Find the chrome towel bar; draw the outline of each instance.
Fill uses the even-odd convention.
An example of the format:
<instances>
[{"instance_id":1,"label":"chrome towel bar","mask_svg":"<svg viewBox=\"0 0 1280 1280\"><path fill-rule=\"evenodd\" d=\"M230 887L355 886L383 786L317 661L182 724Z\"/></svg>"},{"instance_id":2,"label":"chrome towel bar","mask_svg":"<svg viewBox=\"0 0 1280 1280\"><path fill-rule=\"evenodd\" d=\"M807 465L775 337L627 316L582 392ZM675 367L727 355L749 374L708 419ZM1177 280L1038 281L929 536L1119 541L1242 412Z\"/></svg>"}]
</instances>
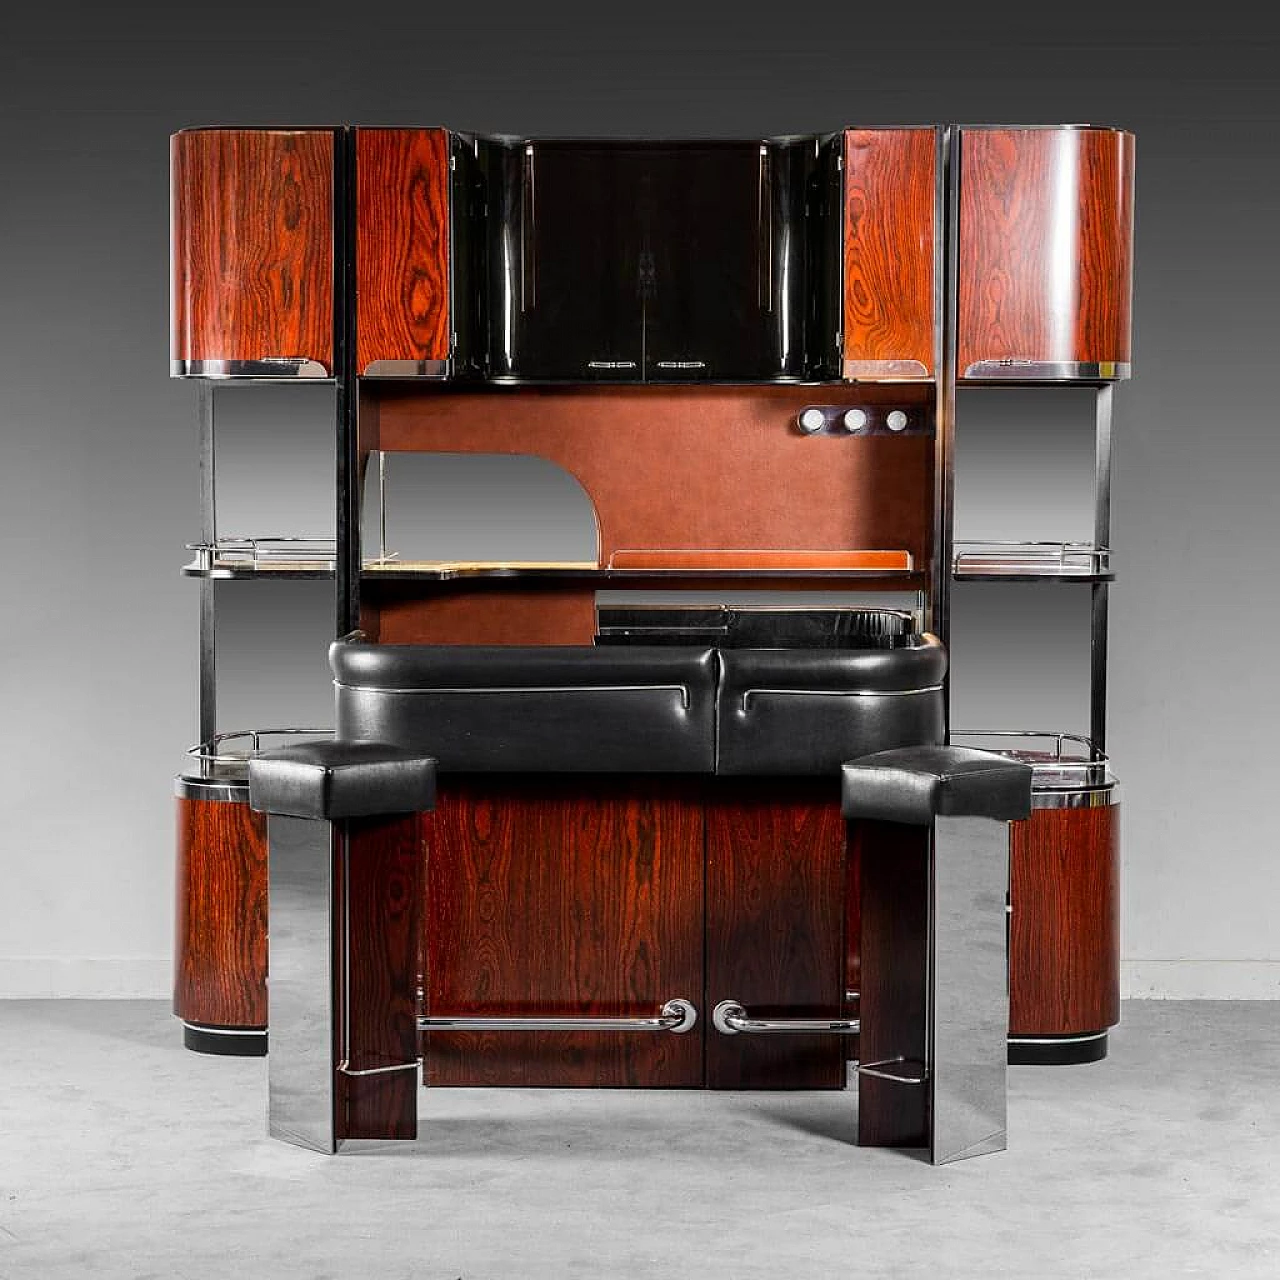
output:
<instances>
[{"instance_id":1,"label":"chrome towel bar","mask_svg":"<svg viewBox=\"0 0 1280 1280\"><path fill-rule=\"evenodd\" d=\"M724 1035L749 1034L820 1034L859 1035L860 1025L859 1019L764 1019L751 1017L741 1004L731 999L718 1003L713 1012L713 1026Z\"/></svg>"},{"instance_id":2,"label":"chrome towel bar","mask_svg":"<svg viewBox=\"0 0 1280 1280\"><path fill-rule=\"evenodd\" d=\"M674 998L666 1002L657 1016L624 1017L594 1016L448 1016L430 1015L417 1017L418 1030L479 1031L590 1031L613 1032L666 1032L681 1034L690 1031L697 1023L697 1010L692 1002L683 998Z\"/></svg>"}]
</instances>

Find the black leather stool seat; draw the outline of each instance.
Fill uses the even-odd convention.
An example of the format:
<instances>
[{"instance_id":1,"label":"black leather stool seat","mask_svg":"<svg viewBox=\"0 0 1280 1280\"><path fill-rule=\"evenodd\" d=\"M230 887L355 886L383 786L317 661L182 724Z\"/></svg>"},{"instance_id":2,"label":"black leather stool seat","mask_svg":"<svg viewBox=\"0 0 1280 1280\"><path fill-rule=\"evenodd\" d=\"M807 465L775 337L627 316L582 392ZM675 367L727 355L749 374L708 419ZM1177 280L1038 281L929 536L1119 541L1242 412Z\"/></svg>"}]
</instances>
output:
<instances>
[{"instance_id":1,"label":"black leather stool seat","mask_svg":"<svg viewBox=\"0 0 1280 1280\"><path fill-rule=\"evenodd\" d=\"M920 746L886 750L842 765L843 810L846 817L889 821L923 826L930 825L936 816L981 817L1001 821L1021 820L1031 814L1031 766L995 753L960 747Z\"/></svg>"},{"instance_id":2,"label":"black leather stool seat","mask_svg":"<svg viewBox=\"0 0 1280 1280\"><path fill-rule=\"evenodd\" d=\"M250 807L273 814L324 820L432 810L435 802L435 761L430 757L387 743L324 740L287 746L257 754L248 763Z\"/></svg>"}]
</instances>

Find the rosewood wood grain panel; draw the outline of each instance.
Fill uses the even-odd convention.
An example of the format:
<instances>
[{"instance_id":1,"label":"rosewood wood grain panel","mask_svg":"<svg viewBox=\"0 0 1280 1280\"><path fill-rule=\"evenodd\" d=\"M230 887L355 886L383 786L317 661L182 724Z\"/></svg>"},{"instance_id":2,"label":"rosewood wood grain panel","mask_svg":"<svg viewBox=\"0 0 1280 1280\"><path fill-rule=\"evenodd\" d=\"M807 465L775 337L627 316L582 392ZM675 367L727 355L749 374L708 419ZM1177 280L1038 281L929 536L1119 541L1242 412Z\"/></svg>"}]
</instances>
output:
<instances>
[{"instance_id":1,"label":"rosewood wood grain panel","mask_svg":"<svg viewBox=\"0 0 1280 1280\"><path fill-rule=\"evenodd\" d=\"M860 1062L871 1063L897 1057L923 1062L926 1050L929 865L929 829L897 823L861 821L849 824L850 848L860 860L861 915ZM926 1145L928 1133L928 1088L895 1082L861 1074L858 1081L858 1145L909 1147Z\"/></svg>"},{"instance_id":2,"label":"rosewood wood grain panel","mask_svg":"<svg viewBox=\"0 0 1280 1280\"><path fill-rule=\"evenodd\" d=\"M721 1000L736 999L754 1016L834 1018L842 1015L845 970L844 909L845 890L845 824L840 809L838 779L779 778L744 782L713 778L708 789L706 893L706 1084L712 1088L844 1088L847 1041L834 1036L725 1036L709 1026L711 1012Z\"/></svg>"},{"instance_id":3,"label":"rosewood wood grain panel","mask_svg":"<svg viewBox=\"0 0 1280 1280\"><path fill-rule=\"evenodd\" d=\"M703 812L696 779L646 777L641 788L632 779L588 775L530 778L493 775L445 779L435 813L426 818L429 848L426 930L428 1008L432 1013L653 1015L667 999L683 995L700 1005L703 970ZM690 1033L429 1033L426 1038L427 1082L434 1085L699 1086L704 1080L700 1029Z\"/></svg>"},{"instance_id":4,"label":"rosewood wood grain panel","mask_svg":"<svg viewBox=\"0 0 1280 1280\"><path fill-rule=\"evenodd\" d=\"M934 369L934 255L937 153L935 129L849 129L844 136L845 174L844 269L844 356L846 377L930 376Z\"/></svg>"},{"instance_id":5,"label":"rosewood wood grain panel","mask_svg":"<svg viewBox=\"0 0 1280 1280\"><path fill-rule=\"evenodd\" d=\"M173 359L178 360L259 360L271 357L305 357L333 371L333 134L328 131L244 130L188 130L172 137Z\"/></svg>"},{"instance_id":6,"label":"rosewood wood grain panel","mask_svg":"<svg viewBox=\"0 0 1280 1280\"><path fill-rule=\"evenodd\" d=\"M1119 805L1087 809L1035 810L1030 819L1011 824L1010 1029L1013 1035L1062 1034L1102 1030L1119 1022Z\"/></svg>"},{"instance_id":7,"label":"rosewood wood grain panel","mask_svg":"<svg viewBox=\"0 0 1280 1280\"><path fill-rule=\"evenodd\" d=\"M421 908L426 852L422 819L417 815L348 820L343 855L349 890L347 902L350 1052L351 1066L358 1069L415 1061L418 1053L417 992L420 968ZM337 1076L340 1135L349 1138L413 1138L416 1134L416 1071L368 1077Z\"/></svg>"},{"instance_id":8,"label":"rosewood wood grain panel","mask_svg":"<svg viewBox=\"0 0 1280 1280\"><path fill-rule=\"evenodd\" d=\"M359 129L357 135L357 369L362 373L376 360L446 360L449 355L449 168L448 135L444 129Z\"/></svg>"},{"instance_id":9,"label":"rosewood wood grain panel","mask_svg":"<svg viewBox=\"0 0 1280 1280\"><path fill-rule=\"evenodd\" d=\"M958 371L962 377L976 362L994 360L1128 362L1130 355L1134 141L1130 133L1097 129L996 129L965 131L962 137L959 264Z\"/></svg>"},{"instance_id":10,"label":"rosewood wood grain panel","mask_svg":"<svg viewBox=\"0 0 1280 1280\"><path fill-rule=\"evenodd\" d=\"M931 386L808 387L704 386L700 387L498 388L466 392L388 387L380 392L379 433L383 449L537 455L555 462L579 480L595 506L600 533L599 554L602 565L617 551L690 550L907 550L919 565L927 564L931 522L933 441L929 436L805 436L795 427L796 414L806 405L931 404Z\"/></svg>"},{"instance_id":11,"label":"rosewood wood grain panel","mask_svg":"<svg viewBox=\"0 0 1280 1280\"><path fill-rule=\"evenodd\" d=\"M265 817L240 803L179 798L177 804L177 840L174 1014L189 1022L223 1028L263 1028L268 1024L266 979L267 849Z\"/></svg>"}]
</instances>

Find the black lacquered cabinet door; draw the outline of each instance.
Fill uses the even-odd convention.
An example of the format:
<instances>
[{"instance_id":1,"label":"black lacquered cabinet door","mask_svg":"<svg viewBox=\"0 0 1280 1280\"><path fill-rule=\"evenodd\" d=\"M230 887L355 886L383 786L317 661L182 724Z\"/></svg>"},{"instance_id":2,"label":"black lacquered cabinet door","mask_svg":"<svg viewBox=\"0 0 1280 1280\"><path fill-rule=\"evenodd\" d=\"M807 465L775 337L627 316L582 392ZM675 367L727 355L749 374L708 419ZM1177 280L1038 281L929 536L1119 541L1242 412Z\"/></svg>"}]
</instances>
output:
<instances>
[{"instance_id":1,"label":"black lacquered cabinet door","mask_svg":"<svg viewBox=\"0 0 1280 1280\"><path fill-rule=\"evenodd\" d=\"M771 202L766 151L758 143L684 144L646 154L638 203L646 249L653 267L645 301L646 378L665 381L693 379L736 380L773 376L766 333L771 284L769 266Z\"/></svg>"},{"instance_id":2,"label":"black lacquered cabinet door","mask_svg":"<svg viewBox=\"0 0 1280 1280\"><path fill-rule=\"evenodd\" d=\"M529 142L506 156L504 178L499 194L505 205L499 227L503 240L491 254L499 286L491 294L491 355L496 373L523 379L636 381L643 377L643 317L639 289L639 238L636 230L635 163L626 149L575 142Z\"/></svg>"},{"instance_id":3,"label":"black lacquered cabinet door","mask_svg":"<svg viewBox=\"0 0 1280 1280\"><path fill-rule=\"evenodd\" d=\"M772 381L831 375L815 363L815 299L828 284L829 264L819 251L827 238L826 210L812 199L820 162L814 139L781 141L647 142L536 140L500 144L489 153L486 202L488 278L488 374L523 381Z\"/></svg>"}]
</instances>

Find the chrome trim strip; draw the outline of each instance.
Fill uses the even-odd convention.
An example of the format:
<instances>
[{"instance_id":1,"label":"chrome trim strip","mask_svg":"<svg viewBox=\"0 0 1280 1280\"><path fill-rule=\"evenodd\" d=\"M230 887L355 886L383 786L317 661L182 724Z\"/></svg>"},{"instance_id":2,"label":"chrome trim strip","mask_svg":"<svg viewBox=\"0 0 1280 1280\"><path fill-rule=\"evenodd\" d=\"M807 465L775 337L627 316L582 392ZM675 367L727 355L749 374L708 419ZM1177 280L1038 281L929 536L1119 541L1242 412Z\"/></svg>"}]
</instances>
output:
<instances>
[{"instance_id":1,"label":"chrome trim strip","mask_svg":"<svg viewBox=\"0 0 1280 1280\"><path fill-rule=\"evenodd\" d=\"M748 710L749 699L754 695L870 697L898 697L940 692L943 687L941 684L912 689L879 691L875 690L813 689L755 687L744 690L742 697L741 712L745 714Z\"/></svg>"},{"instance_id":2,"label":"chrome trim strip","mask_svg":"<svg viewBox=\"0 0 1280 1280\"><path fill-rule=\"evenodd\" d=\"M208 1035L216 1035L232 1037L261 1036L267 1034L267 1028L236 1029L215 1027L180 1019L183 1026L189 1029Z\"/></svg>"},{"instance_id":3,"label":"chrome trim strip","mask_svg":"<svg viewBox=\"0 0 1280 1280\"><path fill-rule=\"evenodd\" d=\"M299 379L330 379L335 375L320 362L301 356L279 357L269 356L253 360L229 359L176 360L171 361L171 376L181 378L264 380Z\"/></svg>"},{"instance_id":4,"label":"chrome trim strip","mask_svg":"<svg viewBox=\"0 0 1280 1280\"><path fill-rule=\"evenodd\" d=\"M1058 1036L1054 1037L1037 1037L1017 1035L1010 1035L1008 1039L1010 1043L1025 1044L1054 1045L1062 1045L1093 1042L1108 1037L1108 1030L1087 1034Z\"/></svg>"},{"instance_id":5,"label":"chrome trim strip","mask_svg":"<svg viewBox=\"0 0 1280 1280\"><path fill-rule=\"evenodd\" d=\"M416 360L408 359L378 359L367 363L360 376L367 378L425 378L438 379L447 378L450 373L449 361L445 359Z\"/></svg>"},{"instance_id":6,"label":"chrome trim strip","mask_svg":"<svg viewBox=\"0 0 1280 1280\"><path fill-rule=\"evenodd\" d=\"M416 1059L411 1062L373 1068L355 1069L351 1068L347 1059L343 1059L336 1067L336 1071L349 1077L358 1078L383 1075L418 1069L421 1059Z\"/></svg>"},{"instance_id":7,"label":"chrome trim strip","mask_svg":"<svg viewBox=\"0 0 1280 1280\"><path fill-rule=\"evenodd\" d=\"M926 1083L929 1077L926 1065L918 1061L897 1057L878 1061L864 1065L856 1064L858 1074L871 1076L876 1078L899 1083L918 1085ZM884 1068L900 1063L905 1068L916 1068L909 1073L888 1071Z\"/></svg>"},{"instance_id":8,"label":"chrome trim strip","mask_svg":"<svg viewBox=\"0 0 1280 1280\"><path fill-rule=\"evenodd\" d=\"M1069 381L1092 382L1125 380L1131 376L1131 365L1127 362L1104 361L1100 362L1061 361L1021 358L1000 358L976 361L964 371L963 378L967 380L1008 381Z\"/></svg>"},{"instance_id":9,"label":"chrome trim strip","mask_svg":"<svg viewBox=\"0 0 1280 1280\"><path fill-rule=\"evenodd\" d=\"M174 797L181 799L228 803L248 803L248 785L247 776L242 778L229 778L203 779L180 775L174 779Z\"/></svg>"},{"instance_id":10,"label":"chrome trim strip","mask_svg":"<svg viewBox=\"0 0 1280 1280\"><path fill-rule=\"evenodd\" d=\"M735 1000L729 999L718 1003L713 1012L713 1025L719 1033L729 1036L740 1034L814 1034L856 1035L860 1033L860 1022L856 1019L763 1019L750 1016L743 1006Z\"/></svg>"},{"instance_id":11,"label":"chrome trim strip","mask_svg":"<svg viewBox=\"0 0 1280 1280\"><path fill-rule=\"evenodd\" d=\"M690 705L690 693L688 687L682 684L638 685L527 686L419 687L404 687L400 688L344 684L335 680L335 688L383 694L414 694L418 695L457 694L581 693L622 692L678 692L681 696L683 709L688 710Z\"/></svg>"},{"instance_id":12,"label":"chrome trim strip","mask_svg":"<svg viewBox=\"0 0 1280 1280\"><path fill-rule=\"evenodd\" d=\"M845 381L906 380L932 381L932 377L923 362L913 359L854 360L844 359L842 363L842 376Z\"/></svg>"},{"instance_id":13,"label":"chrome trim strip","mask_svg":"<svg viewBox=\"0 0 1280 1280\"><path fill-rule=\"evenodd\" d=\"M657 1016L627 1017L559 1016L469 1016L450 1017L431 1015L417 1017L419 1031L441 1030L490 1032L495 1031L565 1031L668 1032L680 1035L691 1030L697 1023L697 1007L685 998L675 998L665 1002Z\"/></svg>"},{"instance_id":14,"label":"chrome trim strip","mask_svg":"<svg viewBox=\"0 0 1280 1280\"><path fill-rule=\"evenodd\" d=\"M1095 788L1072 790L1036 789L1033 779L1032 800L1032 811L1051 810L1086 809L1115 806L1121 804L1121 788L1113 782Z\"/></svg>"}]
</instances>

